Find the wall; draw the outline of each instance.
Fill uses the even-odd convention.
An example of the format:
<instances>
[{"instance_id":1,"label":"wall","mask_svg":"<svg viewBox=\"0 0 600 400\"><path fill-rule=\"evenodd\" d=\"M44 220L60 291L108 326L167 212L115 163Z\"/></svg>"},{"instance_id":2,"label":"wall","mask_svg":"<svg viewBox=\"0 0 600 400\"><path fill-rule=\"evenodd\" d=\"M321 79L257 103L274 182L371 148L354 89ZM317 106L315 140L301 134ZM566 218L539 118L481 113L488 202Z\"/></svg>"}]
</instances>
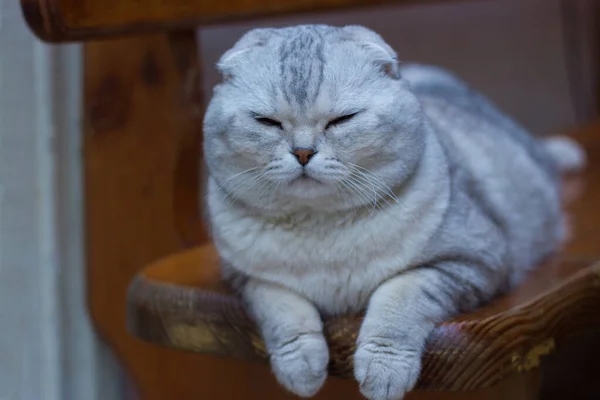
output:
<instances>
[{"instance_id":1,"label":"wall","mask_svg":"<svg viewBox=\"0 0 600 400\"><path fill-rule=\"evenodd\" d=\"M118 371L108 352L95 337L86 310L85 269L82 210L83 205L80 154L81 54L80 46L49 47L38 42L24 25L18 1L0 1L0 400L83 400L118 399L120 391Z\"/></svg>"},{"instance_id":2,"label":"wall","mask_svg":"<svg viewBox=\"0 0 600 400\"><path fill-rule=\"evenodd\" d=\"M589 42L592 0L495 0L491 1L461 1L433 2L429 5L389 6L341 13L263 20L257 22L217 26L204 29L199 33L205 71L205 93L208 98L211 89L218 79L213 66L220 55L228 48L249 28L261 26L280 26L300 23L361 24L376 30L396 49L401 60L438 64L455 71L474 86L487 94L501 106L529 128L540 133L549 133L567 128L587 117L591 100L589 90L593 84L593 71L581 69L581 62L592 59L590 50L596 47ZM575 53L581 60L573 58L573 49L569 48L569 58L566 54L562 7L566 7L575 17L577 31L573 41L584 46L580 53ZM577 87L570 87L569 73L575 74Z\"/></svg>"}]
</instances>

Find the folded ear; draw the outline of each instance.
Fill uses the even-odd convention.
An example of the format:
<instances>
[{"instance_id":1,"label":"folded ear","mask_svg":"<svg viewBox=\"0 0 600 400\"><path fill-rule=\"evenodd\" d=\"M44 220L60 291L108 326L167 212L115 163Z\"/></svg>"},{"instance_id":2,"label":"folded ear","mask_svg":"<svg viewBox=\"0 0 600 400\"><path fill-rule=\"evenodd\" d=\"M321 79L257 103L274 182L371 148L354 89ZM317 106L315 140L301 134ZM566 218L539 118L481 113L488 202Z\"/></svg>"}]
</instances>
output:
<instances>
[{"instance_id":1,"label":"folded ear","mask_svg":"<svg viewBox=\"0 0 600 400\"><path fill-rule=\"evenodd\" d=\"M218 61L216 66L223 76L225 80L231 77L233 68L240 60L245 53L254 48L265 46L273 35L276 35L275 29L255 29L246 33L237 41L233 47L224 53Z\"/></svg>"},{"instance_id":2,"label":"folded ear","mask_svg":"<svg viewBox=\"0 0 600 400\"><path fill-rule=\"evenodd\" d=\"M384 41L380 35L369 29L362 26L355 25L351 26L346 26L342 28L343 36L343 40L350 40L355 42L369 52L373 57L375 64L379 66L384 73L393 79L400 79L399 63L396 52Z\"/></svg>"}]
</instances>

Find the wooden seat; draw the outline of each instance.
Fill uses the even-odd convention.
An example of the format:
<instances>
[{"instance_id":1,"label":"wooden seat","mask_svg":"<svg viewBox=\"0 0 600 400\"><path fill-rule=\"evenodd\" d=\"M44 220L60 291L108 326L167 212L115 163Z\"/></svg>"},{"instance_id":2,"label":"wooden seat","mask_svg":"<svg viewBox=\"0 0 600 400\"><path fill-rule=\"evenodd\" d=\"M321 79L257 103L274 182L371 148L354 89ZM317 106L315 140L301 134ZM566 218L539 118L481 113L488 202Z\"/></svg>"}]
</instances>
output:
<instances>
[{"instance_id":1,"label":"wooden seat","mask_svg":"<svg viewBox=\"0 0 600 400\"><path fill-rule=\"evenodd\" d=\"M424 358L423 370L418 388L434 390L465 391L485 388L496 384L512 374L528 371L539 367L542 357L555 351L581 335L600 330L600 264L590 260L573 258L551 261L539 268L515 291L484 308L441 324L431 335ZM240 299L229 292L219 277L217 254L213 246L207 245L160 260L147 268L137 277L129 291L128 324L131 333L149 342L181 350L230 357L245 360L267 362L264 346L256 327L246 313ZM331 351L330 373L344 378L352 378L352 356L362 316L348 316L325 321L325 329Z\"/></svg>"},{"instance_id":2,"label":"wooden seat","mask_svg":"<svg viewBox=\"0 0 600 400\"><path fill-rule=\"evenodd\" d=\"M515 290L487 306L439 325L430 337L424 357L423 369L418 388L442 391L468 391L492 386L512 375L536 369L545 356L568 346L582 336L600 330L600 261L598 217L587 213L591 204L598 204L600 160L598 130L594 127L578 137L586 146L591 163L586 174L565 179L565 199L571 204L568 209L572 239L563 256L557 256L538 268ZM243 304L220 279L217 253L213 246L209 244L156 261L138 275L129 290L128 303L128 326L131 333L149 342L181 350L263 362L267 360L264 345L255 326L244 310ZM352 378L352 355L361 319L358 315L325 320L325 330L331 350L330 374L345 378Z\"/></svg>"}]
</instances>

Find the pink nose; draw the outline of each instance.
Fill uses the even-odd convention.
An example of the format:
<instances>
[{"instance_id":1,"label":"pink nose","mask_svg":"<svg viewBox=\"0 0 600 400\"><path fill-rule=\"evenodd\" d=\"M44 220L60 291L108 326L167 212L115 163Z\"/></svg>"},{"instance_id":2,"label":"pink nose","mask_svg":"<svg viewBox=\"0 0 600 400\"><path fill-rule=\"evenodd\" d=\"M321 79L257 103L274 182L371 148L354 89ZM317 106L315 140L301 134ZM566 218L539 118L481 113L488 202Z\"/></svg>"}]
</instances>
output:
<instances>
[{"instance_id":1,"label":"pink nose","mask_svg":"<svg viewBox=\"0 0 600 400\"><path fill-rule=\"evenodd\" d=\"M301 165L305 165L309 162L311 158L315 153L316 152L311 149L296 149L292 152L296 157Z\"/></svg>"}]
</instances>

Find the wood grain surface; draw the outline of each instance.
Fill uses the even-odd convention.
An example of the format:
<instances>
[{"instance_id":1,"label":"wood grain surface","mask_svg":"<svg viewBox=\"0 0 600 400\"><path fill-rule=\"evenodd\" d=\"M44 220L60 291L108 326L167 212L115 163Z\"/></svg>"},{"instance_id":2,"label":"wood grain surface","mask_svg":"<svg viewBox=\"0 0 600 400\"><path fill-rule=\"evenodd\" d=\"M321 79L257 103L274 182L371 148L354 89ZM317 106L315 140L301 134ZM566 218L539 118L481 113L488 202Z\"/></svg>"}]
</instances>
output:
<instances>
[{"instance_id":1,"label":"wood grain surface","mask_svg":"<svg viewBox=\"0 0 600 400\"><path fill-rule=\"evenodd\" d=\"M187 221L176 213L185 189L175 190L175 178L182 165L191 161L180 162L182 149L197 163L201 162L198 151L194 154L189 144L201 128L201 117L194 111L193 92L186 86L186 62L195 62L196 45L188 42L190 32L175 33L170 37L164 34L123 40L92 43L85 46L84 151L86 241L89 309L97 331L122 362L127 375L131 377L141 400L189 400L203 398L239 398L253 389L251 379L261 382L260 372L248 373L249 367L223 360L216 362L200 356L170 351L141 342L127 333L125 327L125 304L127 287L137 272L146 264L158 258L183 249L190 236L201 235L196 212L189 215L196 227L178 232L177 227L187 226ZM240 381L238 386L225 386L222 376L234 376ZM181 178L183 182L193 180L197 167L188 169L190 176ZM205 376L209 382L198 386L198 375ZM205 236L194 238L195 244L207 240ZM175 36L183 41L173 48ZM181 370L196 372L184 375Z\"/></svg>"},{"instance_id":2,"label":"wood grain surface","mask_svg":"<svg viewBox=\"0 0 600 400\"><path fill-rule=\"evenodd\" d=\"M600 329L600 266L587 260L556 260L538 268L525 283L514 292L484 308L441 324L431 335L427 345L419 388L432 390L465 391L492 386L513 373L525 372L538 367L542 358L584 333ZM264 345L253 322L248 316L240 299L230 293L219 280L218 259L214 247L207 245L162 260L146 269L134 282L129 291L128 323L130 332L147 341L176 349L230 357L244 360L268 362ZM325 330L331 351L330 374L346 378L353 378L352 357L362 317L358 315L325 320Z\"/></svg>"},{"instance_id":3,"label":"wood grain surface","mask_svg":"<svg viewBox=\"0 0 600 400\"><path fill-rule=\"evenodd\" d=\"M387 3L413 3L436 0L226 0L173 0L169 1L159 0L21 0L24 15L29 26L41 39L52 42L89 40L118 35L147 33L156 30L192 28L198 25L256 17L304 12L324 11L352 7L376 6Z\"/></svg>"},{"instance_id":4,"label":"wood grain surface","mask_svg":"<svg viewBox=\"0 0 600 400\"><path fill-rule=\"evenodd\" d=\"M585 174L570 177L565 180L565 197L569 205L566 210L570 219L571 238L563 253L536 269L522 285L504 297L483 308L441 324L430 337L424 359L423 371L418 387L424 390L465 391L493 386L511 375L536 369L546 356L577 341L580 336L600 332L600 264L595 262L600 256L600 217L595 209L600 200L600 125L578 131L575 137L586 146L590 164ZM261 362L267 362L265 349L255 326L245 312L241 302L219 278L218 257L213 246L208 244L158 260L138 275L129 290L128 303L128 326L131 333L149 342L176 349ZM345 378L352 377L352 356L361 315L330 319L324 324L332 352L331 374Z\"/></svg>"}]
</instances>

